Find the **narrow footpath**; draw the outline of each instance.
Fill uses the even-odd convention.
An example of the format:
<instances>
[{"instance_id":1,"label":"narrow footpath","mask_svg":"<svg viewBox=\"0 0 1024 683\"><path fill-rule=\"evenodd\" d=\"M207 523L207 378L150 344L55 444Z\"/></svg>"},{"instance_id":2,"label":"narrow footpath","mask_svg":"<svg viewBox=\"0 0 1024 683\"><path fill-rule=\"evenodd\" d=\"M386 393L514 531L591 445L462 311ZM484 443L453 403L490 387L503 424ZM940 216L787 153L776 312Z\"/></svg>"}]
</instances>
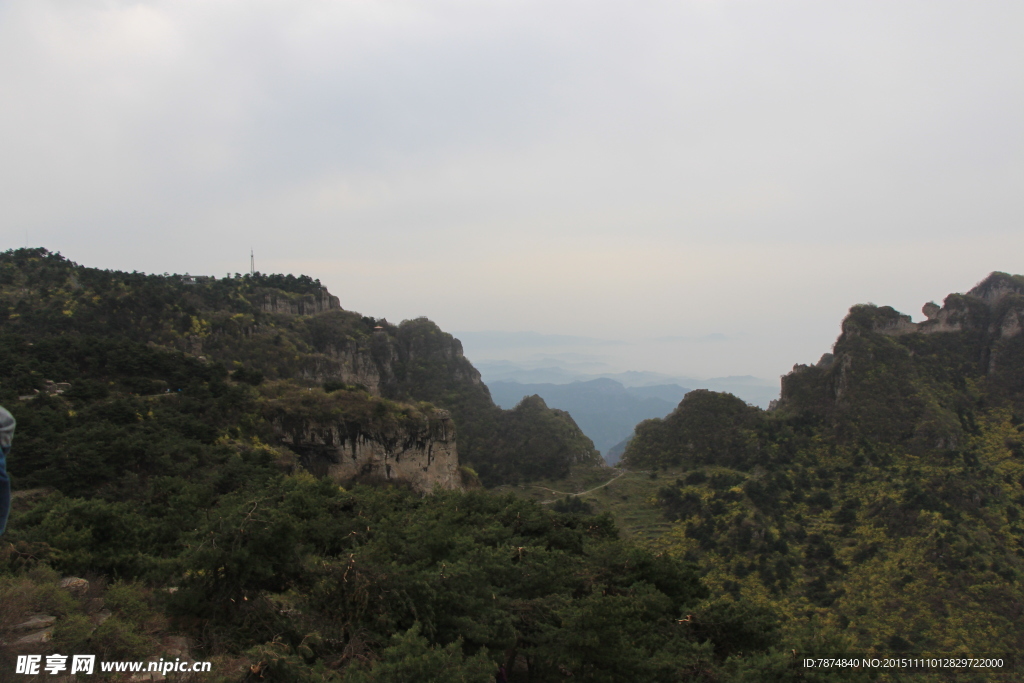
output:
<instances>
[{"instance_id":1,"label":"narrow footpath","mask_svg":"<svg viewBox=\"0 0 1024 683\"><path fill-rule=\"evenodd\" d=\"M608 481L589 490L577 493L571 493L558 491L545 487L537 485L533 485L533 487L541 489L557 495L564 496L576 497L588 494L599 489L609 485L628 472L624 469L620 469L619 473ZM542 504L552 503L557 501L555 499L549 500L541 501Z\"/></svg>"}]
</instances>

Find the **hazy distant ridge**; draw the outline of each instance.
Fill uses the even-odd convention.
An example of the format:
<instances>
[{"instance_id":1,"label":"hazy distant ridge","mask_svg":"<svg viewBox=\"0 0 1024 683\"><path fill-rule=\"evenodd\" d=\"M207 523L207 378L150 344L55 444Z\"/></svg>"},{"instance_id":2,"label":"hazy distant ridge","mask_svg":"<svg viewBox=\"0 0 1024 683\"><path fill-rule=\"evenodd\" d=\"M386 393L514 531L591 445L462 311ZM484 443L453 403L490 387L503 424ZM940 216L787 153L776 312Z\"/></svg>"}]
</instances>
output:
<instances>
[{"instance_id":1,"label":"hazy distant ridge","mask_svg":"<svg viewBox=\"0 0 1024 683\"><path fill-rule=\"evenodd\" d=\"M580 428L606 457L610 449L631 435L636 424L646 419L665 416L673 410L689 389L676 384L641 387L627 387L612 379L600 378L592 380L565 384L545 383L522 383L506 381L496 381L488 384L492 397L496 404L507 409L514 407L525 397L536 394L542 397L549 406L568 411ZM611 465L619 458L605 458Z\"/></svg>"},{"instance_id":2,"label":"hazy distant ridge","mask_svg":"<svg viewBox=\"0 0 1024 683\"><path fill-rule=\"evenodd\" d=\"M629 389L631 394L638 398L661 395L665 400L673 400L677 404L681 397L673 399L674 394L659 395L657 387L675 386L693 389L699 388L732 393L750 404L765 408L779 396L779 382L749 375L718 377L703 380L690 377L682 377L647 371L629 371L618 373L585 373L566 367L555 359L546 359L538 363L527 365L503 360L477 361L473 364L481 373L484 382L491 387L498 382L507 382L523 384L539 384L564 385L602 379L612 380Z\"/></svg>"}]
</instances>

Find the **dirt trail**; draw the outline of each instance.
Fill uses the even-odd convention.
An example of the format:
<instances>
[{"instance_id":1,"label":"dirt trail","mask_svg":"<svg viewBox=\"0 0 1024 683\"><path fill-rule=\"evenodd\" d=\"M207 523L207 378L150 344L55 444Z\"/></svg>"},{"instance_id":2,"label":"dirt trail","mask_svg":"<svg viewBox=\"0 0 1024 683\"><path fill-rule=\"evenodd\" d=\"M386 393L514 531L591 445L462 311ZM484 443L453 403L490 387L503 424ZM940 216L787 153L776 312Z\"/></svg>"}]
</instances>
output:
<instances>
[{"instance_id":1,"label":"dirt trail","mask_svg":"<svg viewBox=\"0 0 1024 683\"><path fill-rule=\"evenodd\" d=\"M599 489L609 485L628 472L623 468L617 475L608 481L589 490L577 493L571 493L558 491L545 487L537 485L532 485L536 488L542 489L558 495L564 495L572 497L576 497L588 494ZM556 500L546 500L541 503L552 503Z\"/></svg>"}]
</instances>

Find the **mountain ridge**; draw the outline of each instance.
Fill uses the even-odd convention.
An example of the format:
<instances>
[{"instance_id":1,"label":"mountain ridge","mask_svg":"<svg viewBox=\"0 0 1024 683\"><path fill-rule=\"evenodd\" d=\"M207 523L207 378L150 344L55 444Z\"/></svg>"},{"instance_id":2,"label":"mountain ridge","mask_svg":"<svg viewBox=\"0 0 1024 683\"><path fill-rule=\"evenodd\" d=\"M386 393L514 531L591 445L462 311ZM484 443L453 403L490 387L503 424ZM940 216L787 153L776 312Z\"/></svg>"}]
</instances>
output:
<instances>
[{"instance_id":1,"label":"mountain ridge","mask_svg":"<svg viewBox=\"0 0 1024 683\"><path fill-rule=\"evenodd\" d=\"M343 388L402 403L426 401L450 411L456 428L459 456L489 484L521 477L518 466L548 475L581 462L601 463L592 444L567 414L536 406L526 415L503 411L494 404L480 374L463 355L461 343L425 318L403 321L397 325L343 309L338 299L311 277L256 274L223 278L114 272L82 267L44 249L8 251L0 259L0 313L6 311L1 330L12 340L62 336L68 339L101 335L186 354L222 372L256 373L270 381L297 382L305 387ZM12 363L4 384L21 393L41 389L43 378L23 364ZM531 433L534 418L541 421L546 431Z\"/></svg>"},{"instance_id":2,"label":"mountain ridge","mask_svg":"<svg viewBox=\"0 0 1024 683\"><path fill-rule=\"evenodd\" d=\"M769 411L761 411L726 393L692 391L667 418L640 423L622 458L628 468L680 468L681 474L658 491L658 504L671 526L654 546L699 563L710 586L788 615L788 632L811 629L853 651L921 653L931 652L1020 651L1024 644L1021 618L1024 614L1024 378L1024 337L1014 322L1024 315L1024 278L996 272L965 294L949 294L943 305L925 304L926 321L916 324L889 306L852 306L833 349L814 365L798 365L783 378L781 398Z\"/></svg>"}]
</instances>

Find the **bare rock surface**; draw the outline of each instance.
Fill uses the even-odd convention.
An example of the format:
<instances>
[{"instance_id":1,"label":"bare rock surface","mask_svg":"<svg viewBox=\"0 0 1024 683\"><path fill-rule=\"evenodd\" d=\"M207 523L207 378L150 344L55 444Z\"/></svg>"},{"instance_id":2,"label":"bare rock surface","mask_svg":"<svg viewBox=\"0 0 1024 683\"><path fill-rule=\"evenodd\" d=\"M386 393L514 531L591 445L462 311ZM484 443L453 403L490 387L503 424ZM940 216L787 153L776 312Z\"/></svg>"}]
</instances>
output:
<instances>
[{"instance_id":1,"label":"bare rock surface","mask_svg":"<svg viewBox=\"0 0 1024 683\"><path fill-rule=\"evenodd\" d=\"M53 628L52 626L41 630L33 632L14 641L14 645L31 645L49 642L52 638Z\"/></svg>"},{"instance_id":2,"label":"bare rock surface","mask_svg":"<svg viewBox=\"0 0 1024 683\"><path fill-rule=\"evenodd\" d=\"M24 622L18 624L13 627L13 631L30 631L42 629L49 627L55 624L56 620L55 616L43 614L35 614L30 617Z\"/></svg>"},{"instance_id":3,"label":"bare rock surface","mask_svg":"<svg viewBox=\"0 0 1024 683\"><path fill-rule=\"evenodd\" d=\"M68 590L72 595L81 596L88 592L90 585L86 579L78 577L64 577L59 584L62 589Z\"/></svg>"},{"instance_id":4,"label":"bare rock surface","mask_svg":"<svg viewBox=\"0 0 1024 683\"><path fill-rule=\"evenodd\" d=\"M325 423L307 422L283 431L282 441L302 457L304 467L315 474L341 482L362 476L380 477L386 480L408 482L416 491L427 493L437 486L443 489L458 489L462 487L453 421L446 410L436 410L421 424L390 432L350 431L349 426L342 423Z\"/></svg>"}]
</instances>

